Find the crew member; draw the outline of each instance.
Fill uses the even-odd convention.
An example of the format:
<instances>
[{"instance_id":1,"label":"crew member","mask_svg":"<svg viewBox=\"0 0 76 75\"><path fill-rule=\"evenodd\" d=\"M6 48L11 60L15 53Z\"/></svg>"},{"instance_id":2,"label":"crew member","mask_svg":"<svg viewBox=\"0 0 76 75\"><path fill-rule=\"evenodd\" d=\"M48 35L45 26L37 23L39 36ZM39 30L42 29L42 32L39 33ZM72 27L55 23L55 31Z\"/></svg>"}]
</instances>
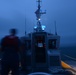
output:
<instances>
[{"instance_id":1,"label":"crew member","mask_svg":"<svg viewBox=\"0 0 76 75\"><path fill-rule=\"evenodd\" d=\"M2 65L1 69L2 67L1 74L2 75L9 75L7 74L11 71L10 70L12 71L12 75L19 75L19 56L18 51L19 53L20 42L19 37L16 36L17 31L15 30L17 29L10 29L10 35L5 36L2 40L1 43L1 48L3 52L2 60L1 67Z\"/></svg>"}]
</instances>

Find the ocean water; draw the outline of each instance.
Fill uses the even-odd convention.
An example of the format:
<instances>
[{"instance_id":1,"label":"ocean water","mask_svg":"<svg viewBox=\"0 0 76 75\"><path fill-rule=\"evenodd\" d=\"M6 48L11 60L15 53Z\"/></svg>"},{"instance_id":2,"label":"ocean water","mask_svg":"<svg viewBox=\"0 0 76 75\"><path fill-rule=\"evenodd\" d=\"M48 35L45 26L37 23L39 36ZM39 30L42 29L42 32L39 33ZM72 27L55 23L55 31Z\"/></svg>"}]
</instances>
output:
<instances>
[{"instance_id":1,"label":"ocean water","mask_svg":"<svg viewBox=\"0 0 76 75\"><path fill-rule=\"evenodd\" d=\"M76 61L76 46L70 46L68 47L61 47L60 49L61 55L61 59L64 60L72 60Z\"/></svg>"}]
</instances>

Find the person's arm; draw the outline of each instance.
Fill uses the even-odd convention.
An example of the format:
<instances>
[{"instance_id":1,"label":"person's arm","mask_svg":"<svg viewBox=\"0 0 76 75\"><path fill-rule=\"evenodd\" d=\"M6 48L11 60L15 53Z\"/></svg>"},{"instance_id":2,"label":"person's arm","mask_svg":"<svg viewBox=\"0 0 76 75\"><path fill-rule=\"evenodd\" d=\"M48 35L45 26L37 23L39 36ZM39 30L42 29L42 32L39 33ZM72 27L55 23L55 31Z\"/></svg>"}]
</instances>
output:
<instances>
[{"instance_id":1,"label":"person's arm","mask_svg":"<svg viewBox=\"0 0 76 75\"><path fill-rule=\"evenodd\" d=\"M0 51L4 51L5 43L5 38L2 38L0 45Z\"/></svg>"}]
</instances>

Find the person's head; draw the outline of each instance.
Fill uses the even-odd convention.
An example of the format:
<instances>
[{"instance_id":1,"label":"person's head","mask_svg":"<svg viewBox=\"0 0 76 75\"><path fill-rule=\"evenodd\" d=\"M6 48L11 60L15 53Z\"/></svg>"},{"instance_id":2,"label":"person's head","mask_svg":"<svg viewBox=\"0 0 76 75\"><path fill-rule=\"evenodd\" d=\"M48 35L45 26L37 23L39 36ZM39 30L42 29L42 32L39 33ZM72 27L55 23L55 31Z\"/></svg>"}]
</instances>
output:
<instances>
[{"instance_id":1,"label":"person's head","mask_svg":"<svg viewBox=\"0 0 76 75\"><path fill-rule=\"evenodd\" d=\"M17 34L17 29L10 29L10 35L14 35L13 36Z\"/></svg>"}]
</instances>

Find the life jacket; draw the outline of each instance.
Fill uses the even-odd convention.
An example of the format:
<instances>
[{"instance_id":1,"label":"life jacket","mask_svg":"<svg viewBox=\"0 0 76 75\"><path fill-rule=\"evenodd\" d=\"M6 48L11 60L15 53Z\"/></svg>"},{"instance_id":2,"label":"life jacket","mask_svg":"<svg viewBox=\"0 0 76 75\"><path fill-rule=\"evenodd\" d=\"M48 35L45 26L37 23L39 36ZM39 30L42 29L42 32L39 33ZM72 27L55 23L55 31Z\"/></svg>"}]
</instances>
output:
<instances>
[{"instance_id":1,"label":"life jacket","mask_svg":"<svg viewBox=\"0 0 76 75\"><path fill-rule=\"evenodd\" d=\"M9 36L4 37L2 43L2 47L7 48L12 48L18 50L19 48L19 38L17 36L13 36L9 35Z\"/></svg>"}]
</instances>

